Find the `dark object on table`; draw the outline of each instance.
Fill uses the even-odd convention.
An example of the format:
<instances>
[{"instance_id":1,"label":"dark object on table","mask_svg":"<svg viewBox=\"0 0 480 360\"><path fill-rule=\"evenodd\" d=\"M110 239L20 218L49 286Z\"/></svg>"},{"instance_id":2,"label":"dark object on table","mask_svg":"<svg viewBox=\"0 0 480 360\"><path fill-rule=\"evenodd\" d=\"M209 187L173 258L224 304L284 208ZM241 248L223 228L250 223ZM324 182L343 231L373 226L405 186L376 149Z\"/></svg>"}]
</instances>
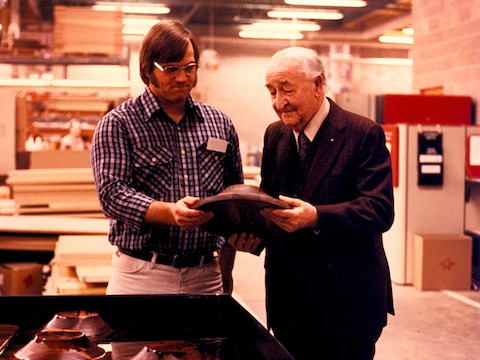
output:
<instances>
[{"instance_id":1,"label":"dark object on table","mask_svg":"<svg viewBox=\"0 0 480 360\"><path fill-rule=\"evenodd\" d=\"M15 335L19 329L20 328L16 325L10 324L0 324L0 354L2 354L5 349L8 345L10 341Z\"/></svg>"},{"instance_id":2,"label":"dark object on table","mask_svg":"<svg viewBox=\"0 0 480 360\"><path fill-rule=\"evenodd\" d=\"M222 192L217 195L200 200L195 206L196 209L214 212L215 216L207 223L201 227L213 233L227 237L232 234L244 232L262 236L266 235L274 225L267 220L260 214L260 210L266 208L285 209L290 207L286 203L274 198L258 187L253 185L238 184L227 187Z\"/></svg>"},{"instance_id":3,"label":"dark object on table","mask_svg":"<svg viewBox=\"0 0 480 360\"><path fill-rule=\"evenodd\" d=\"M79 331L73 330L48 330L39 332L31 341L15 353L15 358L23 360L43 360L56 359L60 360L64 359L68 360L101 359L105 356L105 351L89 339L86 335Z\"/></svg>"},{"instance_id":4,"label":"dark object on table","mask_svg":"<svg viewBox=\"0 0 480 360\"><path fill-rule=\"evenodd\" d=\"M81 311L66 311L58 312L45 326L43 330L63 329L80 331L93 341L97 341L102 340L113 331L107 323L101 318L97 312L93 312L80 310Z\"/></svg>"},{"instance_id":5,"label":"dark object on table","mask_svg":"<svg viewBox=\"0 0 480 360\"><path fill-rule=\"evenodd\" d=\"M172 358L182 360L202 360L203 358L196 345L190 342L179 340L168 340L164 341L160 341L156 343L144 346L141 351L134 356L131 360L159 360L164 359L167 355L171 355Z\"/></svg>"},{"instance_id":6,"label":"dark object on table","mask_svg":"<svg viewBox=\"0 0 480 360\"><path fill-rule=\"evenodd\" d=\"M3 358L14 359L13 354L34 338L35 334L58 312L73 309L81 309L92 312L97 312L114 331L98 344L112 345L112 352L107 350L104 360L108 359L118 345L131 345L132 351L127 359L132 359L144 346L167 340L181 340L193 343L202 354L211 355L220 360L294 360L277 340L250 314L231 296L221 295L151 295L147 296L127 295L81 295L77 296L67 295L43 296L0 296L0 308L9 310L0 313L0 323L17 325L19 330L6 349ZM124 360L123 357L112 356L111 359Z\"/></svg>"}]
</instances>

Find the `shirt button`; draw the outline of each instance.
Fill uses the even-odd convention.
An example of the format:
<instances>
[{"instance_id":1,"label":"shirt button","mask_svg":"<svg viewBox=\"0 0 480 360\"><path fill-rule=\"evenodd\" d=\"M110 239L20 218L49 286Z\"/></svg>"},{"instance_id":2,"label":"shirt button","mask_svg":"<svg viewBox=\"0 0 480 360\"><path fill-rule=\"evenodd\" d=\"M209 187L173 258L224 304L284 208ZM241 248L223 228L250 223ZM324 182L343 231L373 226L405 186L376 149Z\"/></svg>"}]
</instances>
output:
<instances>
[{"instance_id":1,"label":"shirt button","mask_svg":"<svg viewBox=\"0 0 480 360\"><path fill-rule=\"evenodd\" d=\"M185 150L182 149L181 151L181 155L185 155Z\"/></svg>"},{"instance_id":2,"label":"shirt button","mask_svg":"<svg viewBox=\"0 0 480 360\"><path fill-rule=\"evenodd\" d=\"M154 163L158 160L157 159L156 157L152 157L151 161Z\"/></svg>"},{"instance_id":3,"label":"shirt button","mask_svg":"<svg viewBox=\"0 0 480 360\"><path fill-rule=\"evenodd\" d=\"M215 156L214 158L217 162L219 158L218 157L218 156Z\"/></svg>"},{"instance_id":4,"label":"shirt button","mask_svg":"<svg viewBox=\"0 0 480 360\"><path fill-rule=\"evenodd\" d=\"M188 175L185 174L184 177L185 181L186 180L188 179Z\"/></svg>"}]
</instances>

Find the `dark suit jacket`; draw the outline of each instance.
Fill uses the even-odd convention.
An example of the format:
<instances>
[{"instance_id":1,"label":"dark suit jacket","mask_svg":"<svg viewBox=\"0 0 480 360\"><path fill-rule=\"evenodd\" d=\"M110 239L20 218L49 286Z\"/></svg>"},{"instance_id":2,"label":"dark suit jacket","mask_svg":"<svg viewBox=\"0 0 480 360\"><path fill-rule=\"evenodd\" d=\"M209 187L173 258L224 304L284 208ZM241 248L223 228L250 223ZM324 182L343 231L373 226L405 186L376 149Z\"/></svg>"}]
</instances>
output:
<instances>
[{"instance_id":1,"label":"dark suit jacket","mask_svg":"<svg viewBox=\"0 0 480 360\"><path fill-rule=\"evenodd\" d=\"M295 326L317 336L336 337L351 337L376 333L386 324L387 312L393 313L392 291L387 260L383 249L382 234L391 227L394 216L390 154L385 145L385 136L381 126L369 119L343 110L330 100L331 109L311 145L308 174L301 174L294 136L291 130L278 121L270 125L265 133L262 167L262 188L272 196L285 195L300 198L316 206L318 214L318 223L314 229L305 229L289 234L277 227L266 240L266 261L267 313L269 326Z\"/></svg>"}]
</instances>

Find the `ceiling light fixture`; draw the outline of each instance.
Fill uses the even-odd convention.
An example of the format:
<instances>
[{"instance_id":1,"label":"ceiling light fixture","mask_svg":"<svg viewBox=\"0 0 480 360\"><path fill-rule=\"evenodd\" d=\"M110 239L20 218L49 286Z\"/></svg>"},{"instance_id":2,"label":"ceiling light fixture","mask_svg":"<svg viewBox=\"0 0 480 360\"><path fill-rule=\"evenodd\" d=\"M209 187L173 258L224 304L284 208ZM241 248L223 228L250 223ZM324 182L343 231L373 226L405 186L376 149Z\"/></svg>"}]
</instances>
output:
<instances>
[{"instance_id":1,"label":"ceiling light fixture","mask_svg":"<svg viewBox=\"0 0 480 360\"><path fill-rule=\"evenodd\" d=\"M119 10L117 6L115 5L101 4L97 4L92 6L92 9L96 11L115 11Z\"/></svg>"},{"instance_id":2,"label":"ceiling light fixture","mask_svg":"<svg viewBox=\"0 0 480 360\"><path fill-rule=\"evenodd\" d=\"M121 3L118 5L114 5L106 3L98 3L91 8L98 11L121 11L124 13L136 14L140 14L161 15L170 13L171 9L161 4L149 5L148 4L140 5Z\"/></svg>"},{"instance_id":3,"label":"ceiling light fixture","mask_svg":"<svg viewBox=\"0 0 480 360\"><path fill-rule=\"evenodd\" d=\"M304 35L300 32L294 31L278 32L280 31L263 31L247 30L243 30L239 32L239 36L242 38L265 39L271 39L294 40L298 40L303 39Z\"/></svg>"},{"instance_id":4,"label":"ceiling light fixture","mask_svg":"<svg viewBox=\"0 0 480 360\"><path fill-rule=\"evenodd\" d=\"M294 21L259 21L248 25L242 26L239 36L243 38L270 39L283 39L296 40L303 39L302 31L317 31L321 29L320 25L314 22L302 21L292 20Z\"/></svg>"},{"instance_id":5,"label":"ceiling light fixture","mask_svg":"<svg viewBox=\"0 0 480 360\"><path fill-rule=\"evenodd\" d=\"M279 9L275 9L268 12L267 15L273 18L285 18L306 19L329 20L339 20L343 18L343 14L337 11L333 10L295 10Z\"/></svg>"},{"instance_id":6,"label":"ceiling light fixture","mask_svg":"<svg viewBox=\"0 0 480 360\"><path fill-rule=\"evenodd\" d=\"M414 43L414 41L413 37L409 36L401 35L382 35L380 36L379 36L378 40L383 43L403 44L410 45Z\"/></svg>"},{"instance_id":7,"label":"ceiling light fixture","mask_svg":"<svg viewBox=\"0 0 480 360\"><path fill-rule=\"evenodd\" d=\"M285 0L285 3L289 5L296 5L317 6L321 6L342 7L363 7L367 6L367 2L362 0Z\"/></svg>"},{"instance_id":8,"label":"ceiling light fixture","mask_svg":"<svg viewBox=\"0 0 480 360\"><path fill-rule=\"evenodd\" d=\"M282 21L259 21L243 27L243 30L265 31L270 32L278 31L282 32L307 31L317 31L321 29L320 25L314 22Z\"/></svg>"},{"instance_id":9,"label":"ceiling light fixture","mask_svg":"<svg viewBox=\"0 0 480 360\"><path fill-rule=\"evenodd\" d=\"M170 13L170 8L169 8L165 6L161 6L155 5L157 6L122 6L121 10L125 13L140 14L152 14L159 15L166 14Z\"/></svg>"}]
</instances>

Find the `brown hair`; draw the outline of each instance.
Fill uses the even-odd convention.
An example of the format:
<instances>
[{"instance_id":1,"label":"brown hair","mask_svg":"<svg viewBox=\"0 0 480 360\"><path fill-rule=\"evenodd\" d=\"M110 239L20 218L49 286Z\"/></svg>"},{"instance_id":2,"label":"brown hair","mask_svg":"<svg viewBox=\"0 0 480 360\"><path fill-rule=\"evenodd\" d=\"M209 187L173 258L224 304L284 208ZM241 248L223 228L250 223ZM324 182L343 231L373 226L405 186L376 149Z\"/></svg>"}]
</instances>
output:
<instances>
[{"instance_id":1,"label":"brown hair","mask_svg":"<svg viewBox=\"0 0 480 360\"><path fill-rule=\"evenodd\" d=\"M199 60L199 47L191 31L177 21L169 20L171 21L162 21L153 26L145 36L142 43L139 56L140 71L140 75L144 83L148 85L150 81L149 76L153 70L154 62L163 63L177 62L183 58L186 52L189 43L191 43L194 49L194 57L197 64Z\"/></svg>"}]
</instances>

